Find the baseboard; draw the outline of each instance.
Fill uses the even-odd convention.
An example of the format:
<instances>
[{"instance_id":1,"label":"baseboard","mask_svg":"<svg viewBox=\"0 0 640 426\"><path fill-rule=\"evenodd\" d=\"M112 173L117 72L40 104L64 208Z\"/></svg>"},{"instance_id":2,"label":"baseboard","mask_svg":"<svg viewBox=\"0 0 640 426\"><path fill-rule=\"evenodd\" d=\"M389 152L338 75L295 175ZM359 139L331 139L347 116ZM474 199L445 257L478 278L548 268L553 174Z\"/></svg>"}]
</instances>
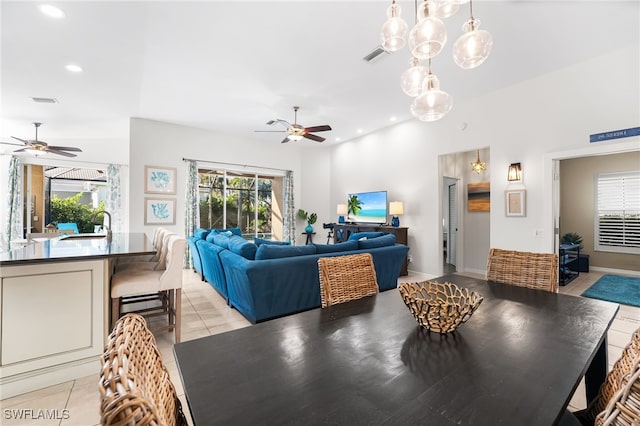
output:
<instances>
[{"instance_id":1,"label":"baseboard","mask_svg":"<svg viewBox=\"0 0 640 426\"><path fill-rule=\"evenodd\" d=\"M593 266L591 266L590 269L592 271L602 272L605 273L623 275L640 277L640 271L625 270L619 269L608 268Z\"/></svg>"},{"instance_id":2,"label":"baseboard","mask_svg":"<svg viewBox=\"0 0 640 426\"><path fill-rule=\"evenodd\" d=\"M411 276L415 276L424 277L425 280L431 279L437 277L437 275L425 274L425 273L412 270L408 270L408 275Z\"/></svg>"},{"instance_id":3,"label":"baseboard","mask_svg":"<svg viewBox=\"0 0 640 426\"><path fill-rule=\"evenodd\" d=\"M476 275L486 276L486 269L484 269L480 270L471 268L465 268L464 272L467 273L478 274Z\"/></svg>"}]
</instances>

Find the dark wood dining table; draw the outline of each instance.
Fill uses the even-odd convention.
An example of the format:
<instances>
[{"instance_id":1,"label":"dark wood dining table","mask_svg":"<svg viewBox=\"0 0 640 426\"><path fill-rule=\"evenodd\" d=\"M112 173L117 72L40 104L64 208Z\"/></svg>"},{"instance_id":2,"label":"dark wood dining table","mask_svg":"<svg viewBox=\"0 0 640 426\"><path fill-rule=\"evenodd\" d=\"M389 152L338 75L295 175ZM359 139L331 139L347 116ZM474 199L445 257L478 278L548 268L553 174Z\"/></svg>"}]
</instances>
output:
<instances>
[{"instance_id":1,"label":"dark wood dining table","mask_svg":"<svg viewBox=\"0 0 640 426\"><path fill-rule=\"evenodd\" d=\"M196 425L236 424L330 424L337 425L414 424L437 425L552 425L559 421L581 380L585 376L587 399L593 399L607 372L607 331L618 310L618 304L506 285L458 275L447 275L433 280L453 283L480 293L485 299L473 316L454 333L447 335L435 334L419 327L396 290L326 308L308 311L225 333L176 344L174 352L192 419Z\"/></svg>"}]
</instances>

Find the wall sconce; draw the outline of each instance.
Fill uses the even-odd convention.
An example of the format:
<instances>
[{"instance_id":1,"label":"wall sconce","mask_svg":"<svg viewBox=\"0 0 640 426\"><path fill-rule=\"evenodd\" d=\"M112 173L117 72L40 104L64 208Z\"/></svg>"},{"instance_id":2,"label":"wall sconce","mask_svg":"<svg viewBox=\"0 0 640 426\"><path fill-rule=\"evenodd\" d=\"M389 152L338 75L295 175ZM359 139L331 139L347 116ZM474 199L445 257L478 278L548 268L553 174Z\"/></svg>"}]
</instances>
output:
<instances>
[{"instance_id":1,"label":"wall sconce","mask_svg":"<svg viewBox=\"0 0 640 426\"><path fill-rule=\"evenodd\" d=\"M398 216L403 214L403 203L399 201L389 202L389 214L392 215L392 221L391 223L393 227L399 227L400 223Z\"/></svg>"},{"instance_id":2,"label":"wall sconce","mask_svg":"<svg viewBox=\"0 0 640 426\"><path fill-rule=\"evenodd\" d=\"M522 174L521 163L513 163L509 165L508 174L508 181L521 181L522 179Z\"/></svg>"},{"instance_id":3,"label":"wall sconce","mask_svg":"<svg viewBox=\"0 0 640 426\"><path fill-rule=\"evenodd\" d=\"M346 204L338 204L337 207L337 214L339 215L338 222L341 223L345 223L345 217L348 213L348 208Z\"/></svg>"}]
</instances>

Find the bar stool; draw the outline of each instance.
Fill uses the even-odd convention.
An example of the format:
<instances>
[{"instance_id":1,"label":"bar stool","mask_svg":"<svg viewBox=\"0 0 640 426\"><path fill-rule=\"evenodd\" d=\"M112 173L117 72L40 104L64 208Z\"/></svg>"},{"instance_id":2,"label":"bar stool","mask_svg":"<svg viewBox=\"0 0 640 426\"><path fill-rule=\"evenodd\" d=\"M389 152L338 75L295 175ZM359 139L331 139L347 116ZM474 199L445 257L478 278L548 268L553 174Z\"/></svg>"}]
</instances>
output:
<instances>
[{"instance_id":1,"label":"bar stool","mask_svg":"<svg viewBox=\"0 0 640 426\"><path fill-rule=\"evenodd\" d=\"M114 326L121 314L123 305L130 304L159 301L160 305L130 311L143 314L147 317L163 315L168 315L168 324L164 326L154 327L153 330L174 330L176 343L180 342L181 291L182 285L182 272L183 258L186 246L186 240L176 235L169 235L167 243L166 268L162 270L133 269L116 272L111 279L111 302L112 307L111 318L111 325Z\"/></svg>"},{"instance_id":2,"label":"bar stool","mask_svg":"<svg viewBox=\"0 0 640 426\"><path fill-rule=\"evenodd\" d=\"M156 254L146 260L144 258L116 264L115 269L116 273L121 271L137 269L154 270L161 270L165 269L166 255L166 247L170 236L175 235L173 232L162 228L158 233L158 243L156 247Z\"/></svg>"},{"instance_id":3,"label":"bar stool","mask_svg":"<svg viewBox=\"0 0 640 426\"><path fill-rule=\"evenodd\" d=\"M158 261L160 254L160 247L162 244L162 237L168 230L162 227L156 227L153 234L152 241L152 246L156 249L156 253L151 255L139 255L125 256L119 257L117 263L122 264L136 262Z\"/></svg>"}]
</instances>

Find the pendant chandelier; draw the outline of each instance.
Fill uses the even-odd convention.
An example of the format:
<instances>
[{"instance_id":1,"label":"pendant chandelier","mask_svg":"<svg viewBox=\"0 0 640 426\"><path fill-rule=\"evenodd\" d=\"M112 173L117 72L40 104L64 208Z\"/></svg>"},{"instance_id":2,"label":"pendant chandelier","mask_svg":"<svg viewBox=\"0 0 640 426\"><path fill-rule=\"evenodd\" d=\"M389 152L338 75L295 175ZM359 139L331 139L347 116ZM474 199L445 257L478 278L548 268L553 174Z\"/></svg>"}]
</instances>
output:
<instances>
[{"instance_id":1,"label":"pendant chandelier","mask_svg":"<svg viewBox=\"0 0 640 426\"><path fill-rule=\"evenodd\" d=\"M482 161L480 161L479 150L477 150L477 160L474 162L470 163L472 171L476 172L478 175L481 172L486 170L486 163Z\"/></svg>"},{"instance_id":2,"label":"pendant chandelier","mask_svg":"<svg viewBox=\"0 0 640 426\"><path fill-rule=\"evenodd\" d=\"M406 22L400 17L401 9L393 0L387 11L387 19L382 27L380 35L382 49L388 52L394 52L401 49L408 43L411 54L410 66L401 76L401 87L404 93L415 98L411 106L411 111L414 116L423 121L434 121L440 119L450 111L453 104L451 96L440 89L439 81L431 70L431 59L441 52L447 41L446 26L440 18L447 18L454 15L462 4L469 2L470 17L463 26L463 33L453 45L453 57L456 64L464 69L472 69L483 63L490 54L492 46L492 37L490 33L479 29L480 21L473 17L472 0L425 0L418 6L418 0L414 0L415 8L415 24L410 33ZM420 60L429 59L428 69L421 65Z\"/></svg>"}]
</instances>

